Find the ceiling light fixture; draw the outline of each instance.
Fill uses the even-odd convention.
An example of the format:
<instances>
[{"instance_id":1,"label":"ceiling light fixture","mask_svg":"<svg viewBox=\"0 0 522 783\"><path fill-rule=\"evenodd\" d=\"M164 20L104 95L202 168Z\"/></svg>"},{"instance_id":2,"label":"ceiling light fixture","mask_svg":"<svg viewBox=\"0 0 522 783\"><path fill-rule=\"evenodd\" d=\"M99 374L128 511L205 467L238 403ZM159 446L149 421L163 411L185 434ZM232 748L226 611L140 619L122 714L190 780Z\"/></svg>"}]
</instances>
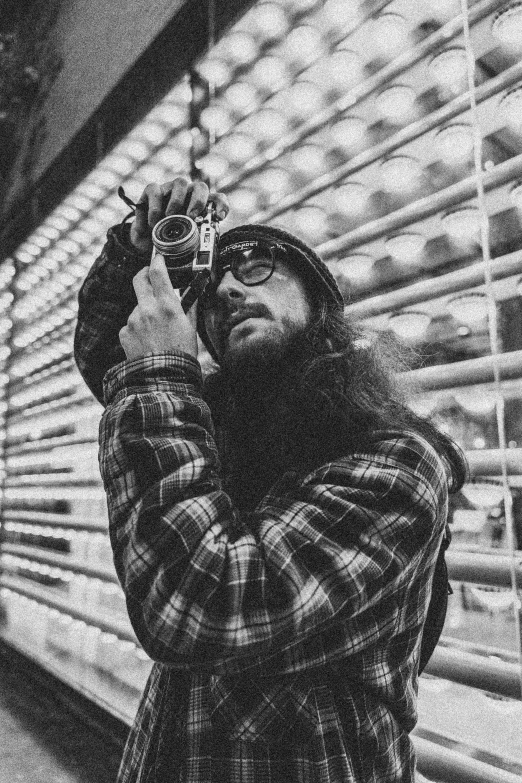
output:
<instances>
[{"instance_id":1,"label":"ceiling light fixture","mask_svg":"<svg viewBox=\"0 0 522 783\"><path fill-rule=\"evenodd\" d=\"M429 71L437 83L442 87L453 89L460 87L463 83L467 76L467 57L466 50L461 47L454 47L443 51L436 55L431 61L429 65Z\"/></svg>"},{"instance_id":2,"label":"ceiling light fixture","mask_svg":"<svg viewBox=\"0 0 522 783\"><path fill-rule=\"evenodd\" d=\"M351 283L358 284L363 284L372 279L375 261L374 257L367 254L357 254L334 262L333 269L332 264L328 264L333 274L348 278Z\"/></svg>"},{"instance_id":3,"label":"ceiling light fixture","mask_svg":"<svg viewBox=\"0 0 522 783\"><path fill-rule=\"evenodd\" d=\"M447 302L446 308L455 319L471 327L487 318L488 312L488 302L486 294L481 292L467 292L450 298Z\"/></svg>"},{"instance_id":4,"label":"ceiling light fixture","mask_svg":"<svg viewBox=\"0 0 522 783\"><path fill-rule=\"evenodd\" d=\"M468 243L478 241L480 230L480 211L477 207L469 206L453 210L442 216L442 222L445 230L452 239Z\"/></svg>"},{"instance_id":5,"label":"ceiling light fixture","mask_svg":"<svg viewBox=\"0 0 522 783\"><path fill-rule=\"evenodd\" d=\"M474 144L473 128L470 124L456 123L441 128L435 135L435 142L437 150L443 161L448 164L452 165L470 158L473 152Z\"/></svg>"},{"instance_id":6,"label":"ceiling light fixture","mask_svg":"<svg viewBox=\"0 0 522 783\"><path fill-rule=\"evenodd\" d=\"M333 207L341 213L349 216L352 214L359 214L367 208L370 195L370 190L362 183L353 181L343 183L333 190L331 195Z\"/></svg>"},{"instance_id":7,"label":"ceiling light fixture","mask_svg":"<svg viewBox=\"0 0 522 783\"><path fill-rule=\"evenodd\" d=\"M331 135L336 147L347 150L358 144L365 136L367 132L367 126L364 120L358 117L352 116L348 116L337 121L332 127L330 131Z\"/></svg>"},{"instance_id":8,"label":"ceiling light fixture","mask_svg":"<svg viewBox=\"0 0 522 783\"><path fill-rule=\"evenodd\" d=\"M405 17L397 13L382 13L373 20L371 35L372 47L377 50L380 54L387 58L391 58L408 47L410 43L408 26Z\"/></svg>"},{"instance_id":9,"label":"ceiling light fixture","mask_svg":"<svg viewBox=\"0 0 522 783\"><path fill-rule=\"evenodd\" d=\"M388 326L400 340L409 343L421 342L425 336L426 332L431 321L431 317L425 312L414 310L407 310L391 314L388 319Z\"/></svg>"},{"instance_id":10,"label":"ceiling light fixture","mask_svg":"<svg viewBox=\"0 0 522 783\"><path fill-rule=\"evenodd\" d=\"M493 33L503 44L512 49L522 49L522 2L512 2L496 14L492 25Z\"/></svg>"},{"instance_id":11,"label":"ceiling light fixture","mask_svg":"<svg viewBox=\"0 0 522 783\"><path fill-rule=\"evenodd\" d=\"M385 244L387 252L395 259L401 262L412 263L419 260L426 246L426 237L419 233L413 232L406 232L391 236L386 240Z\"/></svg>"},{"instance_id":12,"label":"ceiling light fixture","mask_svg":"<svg viewBox=\"0 0 522 783\"><path fill-rule=\"evenodd\" d=\"M505 93L502 97L500 103L500 108L508 124L513 128L519 130L522 126L522 84L519 85Z\"/></svg>"},{"instance_id":13,"label":"ceiling light fixture","mask_svg":"<svg viewBox=\"0 0 522 783\"><path fill-rule=\"evenodd\" d=\"M295 225L299 231L306 235L307 238L315 240L315 244L322 240L327 230L328 224L328 220L326 212L322 207L314 205L305 205L295 211L294 216Z\"/></svg>"},{"instance_id":14,"label":"ceiling light fixture","mask_svg":"<svg viewBox=\"0 0 522 783\"><path fill-rule=\"evenodd\" d=\"M399 123L406 121L413 116L414 112L416 97L415 91L411 86L397 84L386 88L376 98L375 103L378 110L382 117L392 122Z\"/></svg>"},{"instance_id":15,"label":"ceiling light fixture","mask_svg":"<svg viewBox=\"0 0 522 783\"><path fill-rule=\"evenodd\" d=\"M496 396L494 392L480 388L458 389L453 390L453 395L458 404L470 414L482 416L490 415L495 410L496 402Z\"/></svg>"},{"instance_id":16,"label":"ceiling light fixture","mask_svg":"<svg viewBox=\"0 0 522 783\"><path fill-rule=\"evenodd\" d=\"M386 158L381 164L380 169L383 185L386 190L394 192L400 192L412 190L418 186L422 172L422 168L418 160L410 156L400 155Z\"/></svg>"}]
</instances>

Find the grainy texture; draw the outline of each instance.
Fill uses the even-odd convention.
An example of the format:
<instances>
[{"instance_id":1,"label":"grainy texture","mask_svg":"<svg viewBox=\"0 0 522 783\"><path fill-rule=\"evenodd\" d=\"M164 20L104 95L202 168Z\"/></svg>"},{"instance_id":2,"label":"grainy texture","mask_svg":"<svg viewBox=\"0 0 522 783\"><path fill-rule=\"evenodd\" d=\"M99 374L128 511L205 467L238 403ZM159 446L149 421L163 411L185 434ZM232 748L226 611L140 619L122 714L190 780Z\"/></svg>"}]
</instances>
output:
<instances>
[{"instance_id":1,"label":"grainy texture","mask_svg":"<svg viewBox=\"0 0 522 783\"><path fill-rule=\"evenodd\" d=\"M31 681L18 666L12 666L5 657L0 656L0 783L111 783L115 780L121 753L113 744L78 720L72 713Z\"/></svg>"}]
</instances>

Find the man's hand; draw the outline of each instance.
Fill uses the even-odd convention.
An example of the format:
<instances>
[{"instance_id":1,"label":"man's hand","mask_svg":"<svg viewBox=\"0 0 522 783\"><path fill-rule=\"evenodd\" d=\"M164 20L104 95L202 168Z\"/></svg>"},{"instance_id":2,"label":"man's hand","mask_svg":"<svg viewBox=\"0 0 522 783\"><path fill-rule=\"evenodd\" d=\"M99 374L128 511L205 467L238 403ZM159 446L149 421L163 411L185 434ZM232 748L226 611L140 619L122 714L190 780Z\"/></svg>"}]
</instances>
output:
<instances>
[{"instance_id":1,"label":"man's hand","mask_svg":"<svg viewBox=\"0 0 522 783\"><path fill-rule=\"evenodd\" d=\"M136 217L131 225L130 234L130 241L140 253L152 252L152 242L151 238L152 230L158 221L167 216L177 214L185 214L194 219L203 213L209 200L214 202L217 216L220 221L228 215L229 207L227 197L221 193L210 193L207 185L200 180L192 181L182 175L173 180L162 184L148 184L136 205Z\"/></svg>"},{"instance_id":2,"label":"man's hand","mask_svg":"<svg viewBox=\"0 0 522 783\"><path fill-rule=\"evenodd\" d=\"M161 255L155 255L149 267L142 268L132 280L138 303L129 317L127 325L119 331L120 342L128 360L138 359L148 355L178 351L183 351L197 358L197 341L195 325L183 311L181 303L172 286L164 260Z\"/></svg>"}]
</instances>

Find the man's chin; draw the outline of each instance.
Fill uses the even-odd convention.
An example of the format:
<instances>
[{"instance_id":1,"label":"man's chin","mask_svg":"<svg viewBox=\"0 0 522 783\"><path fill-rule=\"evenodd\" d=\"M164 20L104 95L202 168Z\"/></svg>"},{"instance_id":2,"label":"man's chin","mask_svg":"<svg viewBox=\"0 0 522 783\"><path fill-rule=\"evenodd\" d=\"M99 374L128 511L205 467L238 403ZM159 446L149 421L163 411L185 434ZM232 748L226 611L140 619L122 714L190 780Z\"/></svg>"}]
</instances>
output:
<instances>
[{"instance_id":1,"label":"man's chin","mask_svg":"<svg viewBox=\"0 0 522 783\"><path fill-rule=\"evenodd\" d=\"M275 329L268 330L254 330L245 335L237 336L232 335L226 342L221 363L222 368L226 371L235 373L242 370L250 370L254 367L266 366L266 363L281 358L286 342L281 332Z\"/></svg>"}]
</instances>

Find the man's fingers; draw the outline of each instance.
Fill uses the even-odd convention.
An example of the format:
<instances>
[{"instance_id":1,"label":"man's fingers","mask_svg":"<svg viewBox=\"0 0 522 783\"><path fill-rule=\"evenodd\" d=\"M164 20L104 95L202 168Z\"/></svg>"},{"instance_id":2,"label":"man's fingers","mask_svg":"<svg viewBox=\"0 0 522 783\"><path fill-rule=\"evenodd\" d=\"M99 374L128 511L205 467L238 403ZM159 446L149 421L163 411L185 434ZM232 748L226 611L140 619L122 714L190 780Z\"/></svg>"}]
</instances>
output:
<instances>
[{"instance_id":1,"label":"man's fingers","mask_svg":"<svg viewBox=\"0 0 522 783\"><path fill-rule=\"evenodd\" d=\"M192 192L186 214L190 217L194 219L203 213L209 199L209 188L202 180L197 180L193 182Z\"/></svg>"},{"instance_id":2,"label":"man's fingers","mask_svg":"<svg viewBox=\"0 0 522 783\"><path fill-rule=\"evenodd\" d=\"M150 230L148 224L148 200L142 196L136 205L135 216L135 227L136 231L139 236L145 236L150 235Z\"/></svg>"},{"instance_id":3,"label":"man's fingers","mask_svg":"<svg viewBox=\"0 0 522 783\"><path fill-rule=\"evenodd\" d=\"M132 282L138 302L153 298L153 289L149 277L149 268L144 266L134 277Z\"/></svg>"},{"instance_id":4,"label":"man's fingers","mask_svg":"<svg viewBox=\"0 0 522 783\"><path fill-rule=\"evenodd\" d=\"M152 259L149 269L149 277L152 293L157 298L169 298L173 296L177 298L174 291L164 259L160 254L156 254Z\"/></svg>"},{"instance_id":5,"label":"man's fingers","mask_svg":"<svg viewBox=\"0 0 522 783\"><path fill-rule=\"evenodd\" d=\"M181 214L185 214L185 206L192 187L190 180L182 175L169 182L164 184L162 187L164 198L168 198L168 202L165 211L165 215Z\"/></svg>"},{"instance_id":6,"label":"man's fingers","mask_svg":"<svg viewBox=\"0 0 522 783\"><path fill-rule=\"evenodd\" d=\"M230 210L230 205L227 197L224 193L218 192L216 193L210 193L209 199L214 202L216 214L221 221L227 216Z\"/></svg>"},{"instance_id":7,"label":"man's fingers","mask_svg":"<svg viewBox=\"0 0 522 783\"><path fill-rule=\"evenodd\" d=\"M163 200L163 196L159 187L157 186L151 186L147 193L148 203L148 225L151 229L164 217Z\"/></svg>"}]
</instances>

